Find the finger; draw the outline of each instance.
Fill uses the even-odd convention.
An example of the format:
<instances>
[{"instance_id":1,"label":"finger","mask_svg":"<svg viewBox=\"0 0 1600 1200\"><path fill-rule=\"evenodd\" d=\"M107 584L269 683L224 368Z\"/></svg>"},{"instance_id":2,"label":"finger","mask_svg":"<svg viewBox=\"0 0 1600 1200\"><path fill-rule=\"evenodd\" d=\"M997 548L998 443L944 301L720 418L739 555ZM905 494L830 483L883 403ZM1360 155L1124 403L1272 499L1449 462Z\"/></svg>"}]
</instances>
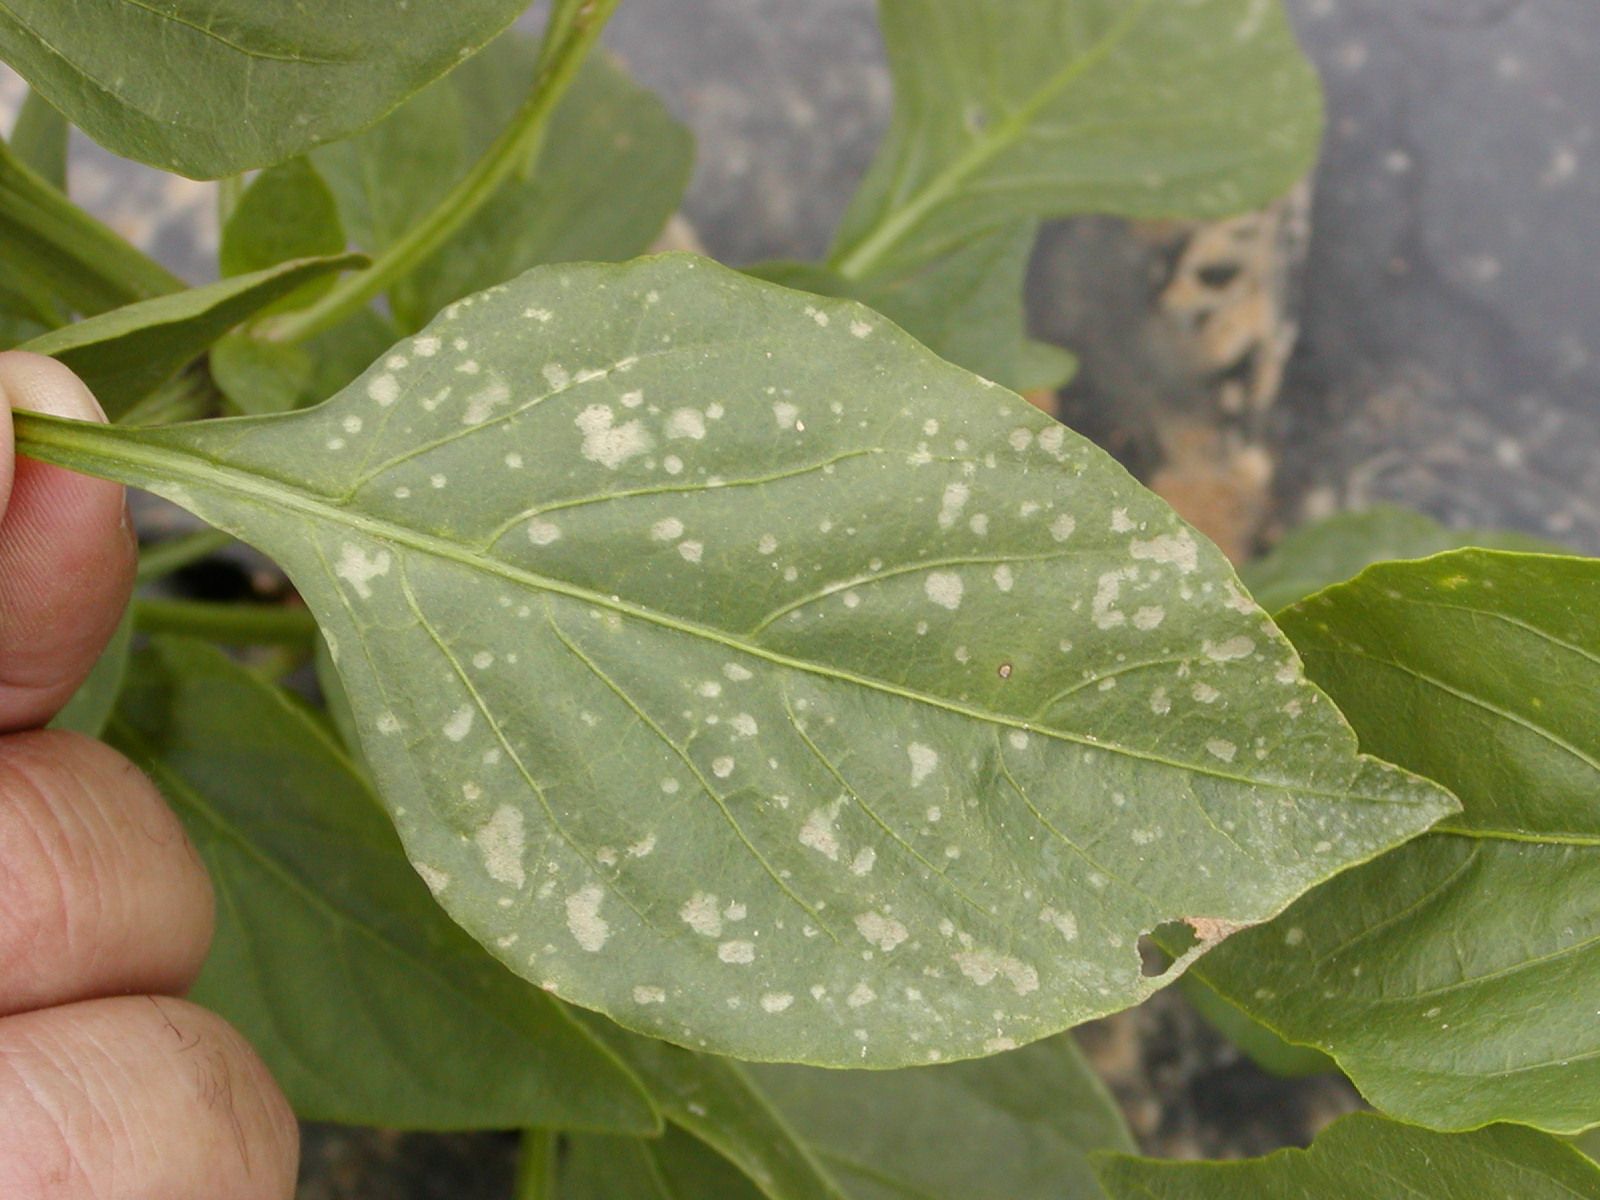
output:
<instances>
[{"instance_id":1,"label":"finger","mask_svg":"<svg viewBox=\"0 0 1600 1200\"><path fill-rule=\"evenodd\" d=\"M203 962L212 933L213 897L206 871L179 823L150 782L129 762L101 743L62 730L16 734L0 738L0 1016L91 997L132 992L180 994L191 985Z\"/></svg>"},{"instance_id":2,"label":"finger","mask_svg":"<svg viewBox=\"0 0 1600 1200\"><path fill-rule=\"evenodd\" d=\"M10 476L9 502L0 521L0 731L43 725L80 685L109 639L131 592L137 553L120 486L12 455L10 409L18 408L83 419L106 419L85 386L64 366L38 355L13 351L0 355L0 423L6 427L0 438L0 483Z\"/></svg>"},{"instance_id":3,"label":"finger","mask_svg":"<svg viewBox=\"0 0 1600 1200\"><path fill-rule=\"evenodd\" d=\"M294 1192L299 1133L286 1101L249 1045L219 1017L181 1001L142 996L98 1000L0 1019L0 1196L78 1200L159 1197L163 1200L287 1200Z\"/></svg>"}]
</instances>

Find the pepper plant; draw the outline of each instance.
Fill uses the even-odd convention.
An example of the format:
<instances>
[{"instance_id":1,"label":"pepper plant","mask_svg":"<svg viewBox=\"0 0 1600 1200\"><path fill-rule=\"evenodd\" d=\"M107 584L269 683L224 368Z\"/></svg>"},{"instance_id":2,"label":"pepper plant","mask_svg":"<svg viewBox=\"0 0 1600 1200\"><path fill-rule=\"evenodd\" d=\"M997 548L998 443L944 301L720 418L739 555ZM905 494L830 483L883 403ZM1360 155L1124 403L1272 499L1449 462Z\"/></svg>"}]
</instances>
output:
<instances>
[{"instance_id":1,"label":"pepper plant","mask_svg":"<svg viewBox=\"0 0 1600 1200\"><path fill-rule=\"evenodd\" d=\"M1321 126L1318 87L1275 0L880 0L896 113L825 262L726 267L687 254L640 258L677 205L691 164L689 135L595 45L618 0L554 0L539 39L508 31L524 0L359 0L311 9L282 0L12 5L0 20L0 52L34 87L0 163L5 342L59 357L94 387L111 425L16 414L19 453L140 487L192 511L217 530L146 548L151 580L240 538L279 562L305 606L187 605L147 596L64 720L107 737L161 784L207 859L221 899L217 942L196 994L251 1037L304 1117L412 1128L526 1130L524 1196L814 1197L1307 1194L1456 1196L1496 1178L1517 1195L1600 1195L1600 1169L1557 1137L1600 1123L1598 573L1593 562L1517 548L1362 564L1444 548L1442 531L1338 526L1310 533L1257 573L1272 620L1216 549L1101 452L1015 394L1064 382L1071 357L1025 336L1021 280L1039 221L1071 213L1215 217L1268 202L1308 170ZM1188 971L1241 1026L1330 1055L1382 1113L1342 1121L1311 1149L1229 1167L1145 1162L1063 1030L1135 1004ZM221 184L220 281L191 288L67 200L63 167L68 122L128 158ZM316 711L203 640L315 647L325 707Z\"/></svg>"}]
</instances>

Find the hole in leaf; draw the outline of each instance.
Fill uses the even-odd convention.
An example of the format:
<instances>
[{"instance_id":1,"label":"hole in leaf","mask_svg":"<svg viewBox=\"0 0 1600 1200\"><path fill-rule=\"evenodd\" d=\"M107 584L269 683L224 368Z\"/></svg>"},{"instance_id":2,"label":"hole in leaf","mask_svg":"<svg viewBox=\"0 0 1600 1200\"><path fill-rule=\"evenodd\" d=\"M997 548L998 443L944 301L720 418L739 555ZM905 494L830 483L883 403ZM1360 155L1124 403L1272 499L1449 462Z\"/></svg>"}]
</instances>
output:
<instances>
[{"instance_id":1,"label":"hole in leaf","mask_svg":"<svg viewBox=\"0 0 1600 1200\"><path fill-rule=\"evenodd\" d=\"M1180 919L1160 924L1139 938L1138 942L1141 964L1141 973L1145 978L1156 979L1165 977L1176 963L1201 943L1191 922Z\"/></svg>"}]
</instances>

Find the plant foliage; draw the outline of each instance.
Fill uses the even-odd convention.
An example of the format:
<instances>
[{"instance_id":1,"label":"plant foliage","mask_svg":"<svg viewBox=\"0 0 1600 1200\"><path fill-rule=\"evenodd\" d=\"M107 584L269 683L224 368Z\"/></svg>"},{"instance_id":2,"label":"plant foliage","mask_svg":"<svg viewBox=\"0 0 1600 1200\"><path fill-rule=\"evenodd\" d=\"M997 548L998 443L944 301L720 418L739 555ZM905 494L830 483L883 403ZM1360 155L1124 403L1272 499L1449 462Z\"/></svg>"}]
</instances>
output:
<instances>
[{"instance_id":1,"label":"plant foliage","mask_svg":"<svg viewBox=\"0 0 1600 1200\"><path fill-rule=\"evenodd\" d=\"M1028 336L1021 289L1039 221L1068 214L1212 217L1267 202L1307 170L1320 132L1321 97L1278 0L881 0L895 117L824 261L729 269L685 254L643 258L687 186L691 136L595 45L618 0L554 0L542 41L509 32L522 0L309 6L276 0L33 0L0 14L0 52L36 87L0 160L0 338L57 356L90 381L113 425L16 414L19 452L151 490L276 559L307 608L138 606L61 723L107 736L163 786L207 860L222 900L216 947L196 993L251 1036L304 1116L415 1128L529 1128L524 1195L836 1198L1298 1195L1600 1195L1594 1164L1553 1136L1600 1124L1595 1028L1600 585L1593 562L1387 510L1336 520L1298 536L1240 580L1217 550L1106 456L1010 390L1059 386L1073 358ZM1134 1004L1191 969L1241 1043L1286 1070L1343 1068L1384 1114L1347 1118L1305 1151L1234 1165L1146 1162L1062 1029ZM191 288L70 202L64 164L68 121L119 153L197 177L260 173L228 183L216 282ZM219 642L275 645L254 672L195 640L147 636L185 622ZM307 662L317 638L322 713L262 676ZM217 545L205 534L146 557L153 578Z\"/></svg>"}]
</instances>

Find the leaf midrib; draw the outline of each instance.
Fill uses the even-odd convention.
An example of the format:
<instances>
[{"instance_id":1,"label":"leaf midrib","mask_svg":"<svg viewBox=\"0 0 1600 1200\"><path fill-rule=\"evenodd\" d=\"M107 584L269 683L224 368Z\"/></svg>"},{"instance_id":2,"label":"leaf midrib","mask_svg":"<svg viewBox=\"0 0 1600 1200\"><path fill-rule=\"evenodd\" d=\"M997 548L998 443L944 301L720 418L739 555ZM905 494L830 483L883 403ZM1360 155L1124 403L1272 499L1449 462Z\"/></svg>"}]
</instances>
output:
<instances>
[{"instance_id":1,"label":"leaf midrib","mask_svg":"<svg viewBox=\"0 0 1600 1200\"><path fill-rule=\"evenodd\" d=\"M19 411L14 417L18 452L162 494L163 485L185 491L187 483L261 504L280 513L290 512L344 527L372 541L429 555L538 591L557 595L712 643L780 667L863 688L990 725L1009 728L1244 787L1261 787L1314 799L1399 804L1407 801L1348 790L1332 791L1272 779L1254 778L1180 761L1085 734L1077 734L935 696L883 680L784 654L734 637L725 632L474 553L437 535L343 508L327 499L286 482L211 461L194 450L162 446L154 441L166 431L140 431ZM245 541L251 540L244 531L228 530ZM185 498L165 497L185 507ZM199 429L189 428L190 435L203 436Z\"/></svg>"}]
</instances>

